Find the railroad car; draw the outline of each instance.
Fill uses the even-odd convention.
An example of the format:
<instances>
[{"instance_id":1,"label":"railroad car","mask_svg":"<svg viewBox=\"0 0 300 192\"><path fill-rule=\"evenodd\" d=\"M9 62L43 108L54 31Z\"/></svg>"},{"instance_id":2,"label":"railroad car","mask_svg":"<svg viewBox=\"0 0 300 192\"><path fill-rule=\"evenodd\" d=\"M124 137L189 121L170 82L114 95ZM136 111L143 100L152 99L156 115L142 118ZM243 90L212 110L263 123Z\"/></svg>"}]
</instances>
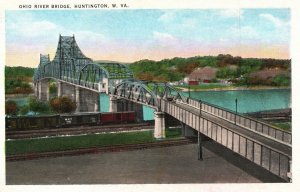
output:
<instances>
[{"instance_id":1,"label":"railroad car","mask_svg":"<svg viewBox=\"0 0 300 192\"><path fill-rule=\"evenodd\" d=\"M97 125L99 121L98 119L99 117L98 113L88 114L88 113L86 114L79 114L81 115L75 114L66 114L60 115L60 126L63 127L79 126L88 125L88 126Z\"/></svg>"},{"instance_id":2,"label":"railroad car","mask_svg":"<svg viewBox=\"0 0 300 192\"><path fill-rule=\"evenodd\" d=\"M43 129L50 128L68 127L85 126L103 125L110 124L131 123L135 123L135 112L131 111L132 112L126 112L104 113L92 113L70 114L53 115L45 116L32 116L10 117L6 117L5 121L5 125L6 129L15 130Z\"/></svg>"},{"instance_id":3,"label":"railroad car","mask_svg":"<svg viewBox=\"0 0 300 192\"><path fill-rule=\"evenodd\" d=\"M58 115L54 115L50 116L39 116L31 117L33 116L25 117L26 116L18 117L14 117L6 118L6 128L13 129L34 129L53 128L58 127L60 126L58 117L60 116Z\"/></svg>"},{"instance_id":4,"label":"railroad car","mask_svg":"<svg viewBox=\"0 0 300 192\"><path fill-rule=\"evenodd\" d=\"M131 123L135 122L135 112L118 112L114 113L100 113L100 124L110 124L117 123L115 124L124 123Z\"/></svg>"}]
</instances>

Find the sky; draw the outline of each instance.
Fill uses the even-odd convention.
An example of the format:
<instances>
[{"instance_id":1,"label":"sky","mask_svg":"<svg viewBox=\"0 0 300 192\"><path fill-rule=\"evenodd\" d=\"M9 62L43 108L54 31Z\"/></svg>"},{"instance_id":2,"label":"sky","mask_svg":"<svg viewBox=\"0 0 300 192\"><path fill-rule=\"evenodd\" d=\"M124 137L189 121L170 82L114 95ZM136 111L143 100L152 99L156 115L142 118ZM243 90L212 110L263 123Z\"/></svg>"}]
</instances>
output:
<instances>
[{"instance_id":1,"label":"sky","mask_svg":"<svg viewBox=\"0 0 300 192\"><path fill-rule=\"evenodd\" d=\"M245 57L290 59L289 47L290 43L290 9L169 9L165 10L155 9L129 9L125 10L67 10L30 11L10 10L5 12L6 50L6 65L15 66L38 67L39 54L50 54L50 59L53 59L57 47L59 35L70 36L74 34L77 42L83 53L94 60L107 60L125 62L132 62L144 59L157 60L178 57L187 57L226 54Z\"/></svg>"}]
</instances>

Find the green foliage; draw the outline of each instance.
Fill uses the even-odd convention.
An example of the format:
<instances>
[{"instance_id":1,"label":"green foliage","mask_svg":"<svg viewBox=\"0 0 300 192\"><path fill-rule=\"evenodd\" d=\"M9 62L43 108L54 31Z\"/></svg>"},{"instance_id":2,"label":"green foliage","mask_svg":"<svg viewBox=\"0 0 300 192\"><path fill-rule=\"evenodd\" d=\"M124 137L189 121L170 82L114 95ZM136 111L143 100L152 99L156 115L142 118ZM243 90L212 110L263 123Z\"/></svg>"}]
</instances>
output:
<instances>
[{"instance_id":1,"label":"green foliage","mask_svg":"<svg viewBox=\"0 0 300 192\"><path fill-rule=\"evenodd\" d=\"M49 88L49 93L52 94L57 92L57 87L55 83L50 83Z\"/></svg>"},{"instance_id":2,"label":"green foliage","mask_svg":"<svg viewBox=\"0 0 300 192\"><path fill-rule=\"evenodd\" d=\"M238 75L237 70L228 68L226 67L222 67L224 68L220 68L217 72L217 78L227 79L232 78L238 77Z\"/></svg>"},{"instance_id":3,"label":"green foliage","mask_svg":"<svg viewBox=\"0 0 300 192\"><path fill-rule=\"evenodd\" d=\"M75 111L76 109L76 102L71 100L70 98L66 97L62 96L64 97L57 97L50 100L50 105L53 111L57 112L58 113L70 113Z\"/></svg>"},{"instance_id":4,"label":"green foliage","mask_svg":"<svg viewBox=\"0 0 300 192\"><path fill-rule=\"evenodd\" d=\"M153 131L145 131L143 132L116 133L109 134L89 135L66 137L61 137L38 139L27 139L6 141L6 154L8 155L17 154L21 154L35 152L43 152L76 149L80 148L97 147L126 144L130 144L148 142L154 142L155 140L153 137Z\"/></svg>"},{"instance_id":5,"label":"green foliage","mask_svg":"<svg viewBox=\"0 0 300 192\"><path fill-rule=\"evenodd\" d=\"M50 112L50 108L47 102L44 102L40 101L33 97L30 97L29 100L29 105L28 103L29 111L31 111L37 113L48 113Z\"/></svg>"},{"instance_id":6,"label":"green foliage","mask_svg":"<svg viewBox=\"0 0 300 192\"><path fill-rule=\"evenodd\" d=\"M29 111L29 106L27 105L23 105L25 106L21 106L19 112L20 115L26 115L30 110Z\"/></svg>"},{"instance_id":7,"label":"green foliage","mask_svg":"<svg viewBox=\"0 0 300 192\"><path fill-rule=\"evenodd\" d=\"M172 138L181 137L182 135L182 129L180 128L166 128L165 132L166 130L166 137L168 138Z\"/></svg>"},{"instance_id":8,"label":"green foliage","mask_svg":"<svg viewBox=\"0 0 300 192\"><path fill-rule=\"evenodd\" d=\"M15 78L11 79L5 79L5 90L6 94L25 94L32 93L33 91L31 86L25 81L21 78Z\"/></svg>"},{"instance_id":9,"label":"green foliage","mask_svg":"<svg viewBox=\"0 0 300 192\"><path fill-rule=\"evenodd\" d=\"M250 73L256 71L266 68L273 67L278 67L286 70L290 69L290 60L267 59L249 58L234 57L228 54L224 55L221 54L217 56L199 56L187 58L180 58L176 57L172 59L165 59L160 61L144 60L139 61L132 63L129 67L133 72L136 78L143 80L164 82L165 81L177 81L181 80L186 76L190 74L195 68L208 66L213 67L219 67L220 69L217 75L220 78L236 78ZM235 70L227 68L230 65L234 65L238 68Z\"/></svg>"},{"instance_id":10,"label":"green foliage","mask_svg":"<svg viewBox=\"0 0 300 192\"><path fill-rule=\"evenodd\" d=\"M86 135L66 137L60 137L37 139L23 139L6 141L6 155L19 154L29 153L36 152L45 152L65 150L94 147L100 147L118 145L133 144L140 143L153 142L157 141L153 136L153 131L144 131L140 132L114 133L100 134ZM166 132L167 137L170 138L181 137L181 129L167 129Z\"/></svg>"},{"instance_id":11,"label":"green foliage","mask_svg":"<svg viewBox=\"0 0 300 192\"><path fill-rule=\"evenodd\" d=\"M282 75L278 75L273 78L272 83L277 86L290 86L291 82L291 81L290 77L280 74Z\"/></svg>"},{"instance_id":12,"label":"green foliage","mask_svg":"<svg viewBox=\"0 0 300 192\"><path fill-rule=\"evenodd\" d=\"M34 73L34 68L23 67L19 66L17 67L13 67L5 66L5 78L18 77L28 77L32 78Z\"/></svg>"},{"instance_id":13,"label":"green foliage","mask_svg":"<svg viewBox=\"0 0 300 192\"><path fill-rule=\"evenodd\" d=\"M283 130L290 131L292 130L292 126L291 122L273 122L272 124L277 127Z\"/></svg>"},{"instance_id":14,"label":"green foliage","mask_svg":"<svg viewBox=\"0 0 300 192\"><path fill-rule=\"evenodd\" d=\"M218 89L230 88L234 87L232 85L228 85L213 83L209 83L207 84L191 85L189 86L185 85L181 86L177 86L177 88L183 88L187 89L190 88L192 90L203 90Z\"/></svg>"},{"instance_id":15,"label":"green foliage","mask_svg":"<svg viewBox=\"0 0 300 192\"><path fill-rule=\"evenodd\" d=\"M28 94L33 92L31 85L28 83L32 81L33 73L34 75L34 70L33 68L19 67L11 67L5 66L5 93L8 94Z\"/></svg>"},{"instance_id":16,"label":"green foliage","mask_svg":"<svg viewBox=\"0 0 300 192\"><path fill-rule=\"evenodd\" d=\"M16 115L18 110L18 108L16 102L11 100L9 100L5 102L5 114L10 116L12 115Z\"/></svg>"}]
</instances>

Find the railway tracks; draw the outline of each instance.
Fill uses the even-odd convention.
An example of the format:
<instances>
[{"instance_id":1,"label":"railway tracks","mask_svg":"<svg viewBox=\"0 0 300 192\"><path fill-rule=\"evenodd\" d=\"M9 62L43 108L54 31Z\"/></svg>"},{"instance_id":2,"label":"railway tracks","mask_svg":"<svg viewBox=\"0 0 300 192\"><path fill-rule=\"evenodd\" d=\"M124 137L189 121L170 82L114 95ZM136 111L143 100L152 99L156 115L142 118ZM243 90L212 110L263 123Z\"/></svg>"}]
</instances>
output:
<instances>
[{"instance_id":1,"label":"railway tracks","mask_svg":"<svg viewBox=\"0 0 300 192\"><path fill-rule=\"evenodd\" d=\"M13 155L6 156L6 161L31 160L36 159L50 157L58 157L63 156L80 155L98 153L113 152L130 151L135 150L139 150L151 148L155 148L166 147L182 145L190 144L195 142L194 140L186 138L181 138L179 139L172 139L160 141L145 143L131 144L121 145L117 145L102 147L93 147L81 149L77 149L60 151L48 152L36 153L32 153Z\"/></svg>"},{"instance_id":2,"label":"railway tracks","mask_svg":"<svg viewBox=\"0 0 300 192\"><path fill-rule=\"evenodd\" d=\"M148 123L137 123L133 124L125 124L98 126L83 127L65 128L43 129L37 130L15 131L10 131L6 130L6 139L23 139L28 138L47 137L55 136L72 135L93 134L100 133L117 132L134 131L145 130L149 130L153 129L153 125L151 125Z\"/></svg>"}]
</instances>

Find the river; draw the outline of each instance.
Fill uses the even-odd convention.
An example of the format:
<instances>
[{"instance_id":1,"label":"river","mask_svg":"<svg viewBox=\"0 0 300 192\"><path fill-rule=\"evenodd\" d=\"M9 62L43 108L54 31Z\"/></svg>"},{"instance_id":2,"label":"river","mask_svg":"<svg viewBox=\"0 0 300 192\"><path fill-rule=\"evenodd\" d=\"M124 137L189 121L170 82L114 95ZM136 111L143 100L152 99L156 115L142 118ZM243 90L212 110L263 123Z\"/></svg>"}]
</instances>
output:
<instances>
[{"instance_id":1,"label":"river","mask_svg":"<svg viewBox=\"0 0 300 192\"><path fill-rule=\"evenodd\" d=\"M237 109L239 113L244 113L262 111L267 110L278 109L291 108L291 89L274 89L272 90L241 90L219 91L200 91L190 92L191 98L198 99L229 109L235 111L235 99L237 99ZM107 95L103 94L101 96L101 111L108 111L109 107L109 100ZM153 119L153 114L154 110L145 106L143 107L144 117L145 120L149 120ZM183 95L188 96L188 92L182 92Z\"/></svg>"},{"instance_id":2,"label":"river","mask_svg":"<svg viewBox=\"0 0 300 192\"><path fill-rule=\"evenodd\" d=\"M200 99L207 102L235 111L235 99L237 99L237 108L239 113L243 113L261 111L265 110L278 109L291 108L291 89L274 89L272 90L251 90L217 91L200 91L190 92L191 97L195 99ZM108 112L109 108L109 97L105 94L100 94L100 112ZM153 119L153 114L154 110L145 106L143 107L144 119L149 120ZM20 105L25 105L27 102L27 97L17 98L13 99ZM188 92L181 93L188 96Z\"/></svg>"}]
</instances>

